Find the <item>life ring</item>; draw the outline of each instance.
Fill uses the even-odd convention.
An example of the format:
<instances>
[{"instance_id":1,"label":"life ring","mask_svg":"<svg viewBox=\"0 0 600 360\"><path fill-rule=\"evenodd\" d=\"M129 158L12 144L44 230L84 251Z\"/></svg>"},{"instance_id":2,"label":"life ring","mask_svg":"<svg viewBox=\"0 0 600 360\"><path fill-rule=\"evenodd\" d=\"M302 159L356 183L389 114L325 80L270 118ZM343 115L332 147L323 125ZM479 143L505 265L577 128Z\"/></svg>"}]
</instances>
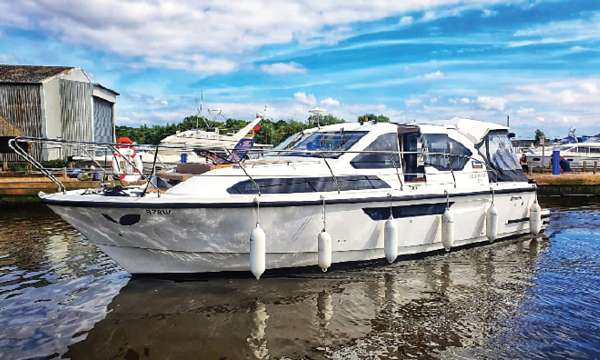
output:
<instances>
[{"instance_id":1,"label":"life ring","mask_svg":"<svg viewBox=\"0 0 600 360\"><path fill-rule=\"evenodd\" d=\"M126 137L122 137L117 140L118 145L116 147L118 151L113 153L112 166L113 175L117 177L122 182L132 182L141 180L142 176L143 166L141 155L137 153L133 145L133 141Z\"/></svg>"}]
</instances>

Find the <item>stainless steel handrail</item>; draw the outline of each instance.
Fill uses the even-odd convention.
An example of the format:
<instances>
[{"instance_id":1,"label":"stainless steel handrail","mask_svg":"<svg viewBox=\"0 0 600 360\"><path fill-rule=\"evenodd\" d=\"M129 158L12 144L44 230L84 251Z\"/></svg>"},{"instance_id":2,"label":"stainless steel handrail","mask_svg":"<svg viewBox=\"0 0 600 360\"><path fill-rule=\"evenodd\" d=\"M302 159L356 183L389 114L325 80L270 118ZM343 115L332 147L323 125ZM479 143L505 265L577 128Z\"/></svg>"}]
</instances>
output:
<instances>
[{"instance_id":1,"label":"stainless steel handrail","mask_svg":"<svg viewBox=\"0 0 600 360\"><path fill-rule=\"evenodd\" d=\"M24 136L9 140L9 147L57 185L59 191L65 192L65 185L34 158L22 150L16 143L21 142L46 143L68 145L77 145L94 148L111 149L113 153L123 154L117 149L124 144L114 143L79 141L33 137ZM325 154L386 154L400 157L407 154L422 154L422 151L401 151L398 146L395 151L375 150L280 150L268 149L267 153L278 153L280 157L285 157L285 153L308 154L320 155L336 185L338 192L341 191L337 177L332 167L328 160L336 160L328 158ZM184 144L160 144L156 145L138 144L127 145L127 147L147 149L154 149L155 155L152 167L151 174L154 174L157 161L158 149L179 149L184 148L189 151L189 147ZM406 173L401 163L399 168L397 162L392 158L400 186L400 190L403 190L404 183L401 175L423 175L425 172ZM261 194L260 187L253 176L247 171L244 160L238 160L234 161L256 187L259 195ZM440 155L456 158L464 158L481 162L486 165L486 161L470 156L455 154L428 152L427 156ZM123 157L135 170L139 172L142 178L150 183L155 189L160 190L135 164L125 157ZM456 178L453 168L447 171L439 170L440 174L448 173L452 175L454 186L456 187ZM206 174L202 176L226 177L240 175ZM460 172L462 173L480 173L494 171L486 168L479 171ZM95 163L97 163L86 147L85 152ZM250 149L249 152L266 152L263 150L256 150ZM223 147L224 151L236 150ZM278 176L271 173L269 177ZM266 161L262 160L248 160L251 161Z\"/></svg>"}]
</instances>

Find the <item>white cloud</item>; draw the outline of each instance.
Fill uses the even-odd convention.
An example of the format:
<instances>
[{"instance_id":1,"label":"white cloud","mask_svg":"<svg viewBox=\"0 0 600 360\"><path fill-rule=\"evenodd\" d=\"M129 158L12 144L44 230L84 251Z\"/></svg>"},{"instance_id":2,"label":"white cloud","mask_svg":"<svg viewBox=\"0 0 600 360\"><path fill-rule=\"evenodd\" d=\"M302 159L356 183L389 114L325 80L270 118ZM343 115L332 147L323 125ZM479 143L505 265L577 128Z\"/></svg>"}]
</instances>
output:
<instances>
[{"instance_id":1,"label":"white cloud","mask_svg":"<svg viewBox=\"0 0 600 360\"><path fill-rule=\"evenodd\" d=\"M580 41L600 40L600 14L595 14L585 19L550 22L522 29L515 32L514 37L518 39L509 43L509 47L519 47L544 44L553 44Z\"/></svg>"},{"instance_id":2,"label":"white cloud","mask_svg":"<svg viewBox=\"0 0 600 360\"><path fill-rule=\"evenodd\" d=\"M260 66L261 71L273 75L278 75L298 73L303 73L307 70L299 64L292 62L289 63L280 63L264 64Z\"/></svg>"},{"instance_id":3,"label":"white cloud","mask_svg":"<svg viewBox=\"0 0 600 360\"><path fill-rule=\"evenodd\" d=\"M468 6L478 6L502 2L498 0L435 0L375 1L351 0L342 2L315 0L282 1L256 0L235 1L207 0L200 2L192 0L143 0L135 1L109 0L99 1L77 0L33 0L29 1L0 1L0 23L25 29L42 32L67 43L80 44L99 50L137 59L136 66L154 66L186 70L202 74L226 73L234 71L250 61L261 47L270 45L334 43L353 34L352 23L373 21L393 16L400 16L417 11L425 11L422 20L433 19L445 14L453 15L456 11L448 13L446 9L453 6L462 9Z\"/></svg>"},{"instance_id":4,"label":"white cloud","mask_svg":"<svg viewBox=\"0 0 600 360\"><path fill-rule=\"evenodd\" d=\"M305 105L310 106L315 106L317 102L317 100L315 96L311 94L308 94L304 92L296 92L294 95L294 99L298 102Z\"/></svg>"},{"instance_id":5,"label":"white cloud","mask_svg":"<svg viewBox=\"0 0 600 360\"><path fill-rule=\"evenodd\" d=\"M497 13L498 12L488 9L483 9L482 14L483 17L491 17L496 15Z\"/></svg>"},{"instance_id":6,"label":"white cloud","mask_svg":"<svg viewBox=\"0 0 600 360\"><path fill-rule=\"evenodd\" d=\"M503 111L505 108L506 103L506 99L501 97L489 96L480 96L476 98L476 103L482 108L486 110L490 110Z\"/></svg>"},{"instance_id":7,"label":"white cloud","mask_svg":"<svg viewBox=\"0 0 600 360\"><path fill-rule=\"evenodd\" d=\"M326 98L321 100L320 103L322 105L328 107L339 107L340 105L340 101L336 99L329 97Z\"/></svg>"},{"instance_id":8,"label":"white cloud","mask_svg":"<svg viewBox=\"0 0 600 360\"><path fill-rule=\"evenodd\" d=\"M405 100L405 105L409 107L418 105L422 103L422 100L418 98L410 98Z\"/></svg>"},{"instance_id":9,"label":"white cloud","mask_svg":"<svg viewBox=\"0 0 600 360\"><path fill-rule=\"evenodd\" d=\"M526 107L521 107L517 110L517 114L520 115L529 115L534 113L535 111L535 109L534 108Z\"/></svg>"},{"instance_id":10,"label":"white cloud","mask_svg":"<svg viewBox=\"0 0 600 360\"><path fill-rule=\"evenodd\" d=\"M575 79L545 82L543 83L535 83L516 87L515 91L511 96L512 99L519 101L530 101L553 104L576 105L590 105L597 109L599 105L598 98L600 95L600 78L590 78L588 79Z\"/></svg>"},{"instance_id":11,"label":"white cloud","mask_svg":"<svg viewBox=\"0 0 600 360\"><path fill-rule=\"evenodd\" d=\"M424 74L423 77L428 80L435 80L444 78L444 73L438 70L439 71L437 71L430 73Z\"/></svg>"},{"instance_id":12,"label":"white cloud","mask_svg":"<svg viewBox=\"0 0 600 360\"><path fill-rule=\"evenodd\" d=\"M431 21L437 19L437 15L435 11L431 10L429 10L425 12L422 18L422 21Z\"/></svg>"},{"instance_id":13,"label":"white cloud","mask_svg":"<svg viewBox=\"0 0 600 360\"><path fill-rule=\"evenodd\" d=\"M414 21L413 17L411 16L404 16L400 18L399 24L402 25L409 25L413 23Z\"/></svg>"},{"instance_id":14,"label":"white cloud","mask_svg":"<svg viewBox=\"0 0 600 360\"><path fill-rule=\"evenodd\" d=\"M463 98L449 98L448 101L449 103L454 104L465 104L463 105L469 104L472 102L470 98L466 97L461 97Z\"/></svg>"}]
</instances>

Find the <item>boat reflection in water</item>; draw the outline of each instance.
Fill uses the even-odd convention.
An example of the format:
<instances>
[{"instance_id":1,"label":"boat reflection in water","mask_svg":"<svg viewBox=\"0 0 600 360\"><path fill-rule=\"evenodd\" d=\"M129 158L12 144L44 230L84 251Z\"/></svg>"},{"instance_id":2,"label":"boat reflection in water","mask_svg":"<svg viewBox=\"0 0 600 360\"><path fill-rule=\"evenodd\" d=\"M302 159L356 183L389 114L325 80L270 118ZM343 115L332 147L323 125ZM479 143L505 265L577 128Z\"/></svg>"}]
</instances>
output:
<instances>
[{"instance_id":1,"label":"boat reflection in water","mask_svg":"<svg viewBox=\"0 0 600 360\"><path fill-rule=\"evenodd\" d=\"M356 266L350 270L337 270L326 274L307 272L267 277L258 282L244 277L178 282L170 280L134 278L122 289L109 306L107 317L97 323L84 340L71 346L66 355L75 358L229 358L256 358L305 357L362 358L375 355L404 357L474 356L480 347L490 348L490 336L510 332L511 322L533 281L537 258L548 246L545 240L525 240L521 239L439 256L381 266Z\"/></svg>"}]
</instances>

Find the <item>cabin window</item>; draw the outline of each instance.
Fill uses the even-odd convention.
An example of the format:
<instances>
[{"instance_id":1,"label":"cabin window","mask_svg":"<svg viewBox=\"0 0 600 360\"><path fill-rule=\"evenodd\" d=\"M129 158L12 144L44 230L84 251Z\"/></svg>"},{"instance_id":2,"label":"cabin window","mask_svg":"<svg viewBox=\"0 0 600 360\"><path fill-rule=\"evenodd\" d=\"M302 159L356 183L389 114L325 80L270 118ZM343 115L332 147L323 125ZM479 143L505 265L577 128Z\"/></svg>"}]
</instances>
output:
<instances>
[{"instance_id":1,"label":"cabin window","mask_svg":"<svg viewBox=\"0 0 600 360\"><path fill-rule=\"evenodd\" d=\"M295 156L316 157L337 158L343 154L343 151L349 150L354 144L364 136L368 132L362 131L346 131L342 130L334 132L315 132L306 135L288 147L290 151L279 154L282 156ZM310 151L316 151L312 154Z\"/></svg>"},{"instance_id":2,"label":"cabin window","mask_svg":"<svg viewBox=\"0 0 600 360\"><path fill-rule=\"evenodd\" d=\"M458 171L462 170L472 155L472 152L459 142L450 138L444 134L426 134L422 136L424 160L426 166L431 166L440 171Z\"/></svg>"},{"instance_id":3,"label":"cabin window","mask_svg":"<svg viewBox=\"0 0 600 360\"><path fill-rule=\"evenodd\" d=\"M377 151L388 152L386 153L363 153L358 155L351 161L351 165L355 168L360 169L370 169L393 168L400 167L398 151L398 137L397 133L389 133L387 134L381 135L372 142L364 151Z\"/></svg>"},{"instance_id":4,"label":"cabin window","mask_svg":"<svg viewBox=\"0 0 600 360\"><path fill-rule=\"evenodd\" d=\"M590 147L590 153L600 153L600 148L592 147Z\"/></svg>"},{"instance_id":5,"label":"cabin window","mask_svg":"<svg viewBox=\"0 0 600 360\"><path fill-rule=\"evenodd\" d=\"M578 146L580 147L577 147L577 152L580 153L588 154L589 152L589 147L582 146Z\"/></svg>"},{"instance_id":6,"label":"cabin window","mask_svg":"<svg viewBox=\"0 0 600 360\"><path fill-rule=\"evenodd\" d=\"M299 193L322 192L330 192L337 191L339 186L340 191L359 190L390 188L388 184L376 176L352 175L354 176L344 176L336 177L335 181L332 177L289 178L256 179L255 182L260 188L261 194L282 194ZM257 186L250 180L246 180L237 183L226 190L231 194L258 194Z\"/></svg>"}]
</instances>

